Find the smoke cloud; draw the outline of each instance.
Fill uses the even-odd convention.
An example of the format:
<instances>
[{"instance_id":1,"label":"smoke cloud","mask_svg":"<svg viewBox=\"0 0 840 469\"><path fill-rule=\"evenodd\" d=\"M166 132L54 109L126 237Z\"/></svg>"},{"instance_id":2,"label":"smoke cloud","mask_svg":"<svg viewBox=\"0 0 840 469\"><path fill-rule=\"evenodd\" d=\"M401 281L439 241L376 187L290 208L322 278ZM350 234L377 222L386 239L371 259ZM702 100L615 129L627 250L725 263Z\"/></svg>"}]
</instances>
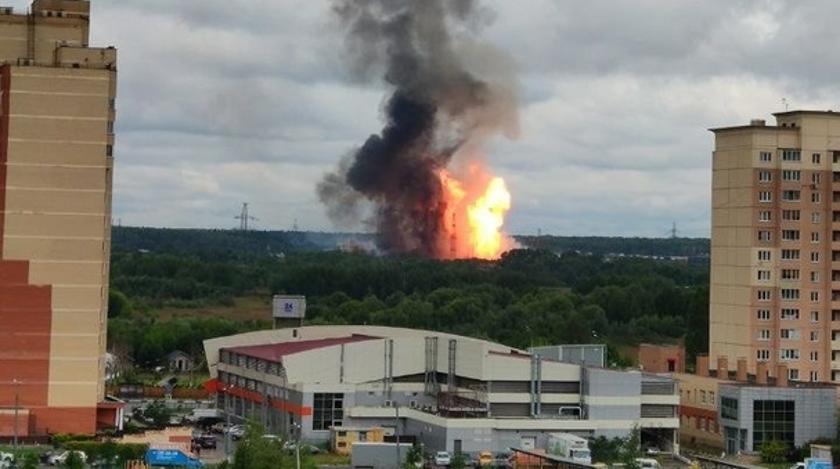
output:
<instances>
[{"instance_id":1,"label":"smoke cloud","mask_svg":"<svg viewBox=\"0 0 840 469\"><path fill-rule=\"evenodd\" d=\"M492 135L502 134L513 138L519 130L512 61L494 48L477 40L476 33L489 18L489 12L469 0L338 0L333 3L333 9L345 33L345 55L351 73L360 80L384 80L389 92L382 109L384 126L379 133L371 136L319 182L317 192L333 222L346 224L350 220L367 223L376 230L378 248L390 253L412 253L439 258L446 206L438 172L459 160L474 158L483 142ZM365 221L358 218L363 206L369 210Z\"/></svg>"}]
</instances>

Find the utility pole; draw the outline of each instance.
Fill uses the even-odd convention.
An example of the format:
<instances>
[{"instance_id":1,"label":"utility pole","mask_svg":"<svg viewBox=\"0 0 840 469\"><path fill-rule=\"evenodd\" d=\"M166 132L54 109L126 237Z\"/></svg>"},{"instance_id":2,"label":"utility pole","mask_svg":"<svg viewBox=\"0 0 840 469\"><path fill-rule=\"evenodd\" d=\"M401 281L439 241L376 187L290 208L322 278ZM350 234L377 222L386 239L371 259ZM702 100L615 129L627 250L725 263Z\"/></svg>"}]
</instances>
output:
<instances>
[{"instance_id":1,"label":"utility pole","mask_svg":"<svg viewBox=\"0 0 840 469\"><path fill-rule=\"evenodd\" d=\"M295 446L296 462L296 469L301 469L300 450L301 439L302 427L302 423L294 423L293 425L296 430L296 442Z\"/></svg>"},{"instance_id":2,"label":"utility pole","mask_svg":"<svg viewBox=\"0 0 840 469\"><path fill-rule=\"evenodd\" d=\"M231 444L231 422L229 404L229 386L224 386L222 390L224 394L224 405L226 424L225 428L226 430L225 435L224 448L225 460L230 462Z\"/></svg>"},{"instance_id":3,"label":"utility pole","mask_svg":"<svg viewBox=\"0 0 840 469\"><path fill-rule=\"evenodd\" d=\"M13 445L15 453L17 455L18 447L18 426L19 404L19 386L22 382L17 379L13 379L13 384L15 388L14 414L13 437Z\"/></svg>"},{"instance_id":4,"label":"utility pole","mask_svg":"<svg viewBox=\"0 0 840 469\"><path fill-rule=\"evenodd\" d=\"M400 437L400 431L399 424L400 426L399 415L399 404L394 400L395 416L395 426L396 448L396 456L397 458L395 467L399 468L401 465L401 460Z\"/></svg>"}]
</instances>

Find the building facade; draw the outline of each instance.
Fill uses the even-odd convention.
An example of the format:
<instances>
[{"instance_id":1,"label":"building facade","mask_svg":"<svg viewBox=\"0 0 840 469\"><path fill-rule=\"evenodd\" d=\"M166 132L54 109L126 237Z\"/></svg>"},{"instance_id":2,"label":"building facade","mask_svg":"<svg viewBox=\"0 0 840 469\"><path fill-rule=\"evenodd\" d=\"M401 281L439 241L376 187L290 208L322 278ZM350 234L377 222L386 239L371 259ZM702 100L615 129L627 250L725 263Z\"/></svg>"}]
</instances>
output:
<instances>
[{"instance_id":1,"label":"building facade","mask_svg":"<svg viewBox=\"0 0 840 469\"><path fill-rule=\"evenodd\" d=\"M718 401L720 394L719 387L720 383L728 383L713 377L682 373L678 373L673 376L678 381L680 396L680 442L685 445L714 448L724 448L722 429L719 422L718 409Z\"/></svg>"},{"instance_id":2,"label":"building facade","mask_svg":"<svg viewBox=\"0 0 840 469\"><path fill-rule=\"evenodd\" d=\"M638 348L638 362L642 370L654 373L685 373L685 346L679 345L640 344Z\"/></svg>"},{"instance_id":3,"label":"building facade","mask_svg":"<svg viewBox=\"0 0 840 469\"><path fill-rule=\"evenodd\" d=\"M829 111L789 111L775 114L777 125L767 125L761 120L754 120L748 125L712 129L715 135L713 160L710 310L710 353L713 367L718 356L725 356L731 363L746 357L749 374L755 374L758 363L764 363L772 376L781 364L787 365L788 379L796 381L840 381L840 114Z\"/></svg>"},{"instance_id":4,"label":"building facade","mask_svg":"<svg viewBox=\"0 0 840 469\"><path fill-rule=\"evenodd\" d=\"M9 434L12 426L9 408L19 399L18 433L93 433L99 424L113 424L118 410L104 400L105 350L110 244L111 195L116 83L116 50L89 47L90 3L84 0L33 0L29 14L17 14L9 8L0 8L0 344L0 434Z\"/></svg>"},{"instance_id":5,"label":"building facade","mask_svg":"<svg viewBox=\"0 0 840 469\"><path fill-rule=\"evenodd\" d=\"M318 326L247 333L204 341L212 388L218 392L219 406L239 418L257 418L275 433L288 435L298 431L303 439L318 442L329 441L332 427L383 428L390 434L410 435L429 449L456 452L502 451L512 447L543 448L550 432L570 432L585 436L627 436L637 425L642 431L642 440L663 450L676 449L679 399L673 378L632 371L622 371L558 362L492 342L430 331L368 326Z\"/></svg>"},{"instance_id":6,"label":"building facade","mask_svg":"<svg viewBox=\"0 0 840 469\"><path fill-rule=\"evenodd\" d=\"M740 452L758 452L763 442L780 441L799 448L810 441L820 438L833 439L836 435L836 414L837 406L835 386L806 383L790 387L780 387L758 386L741 383L720 384L720 403L719 416L722 429L726 453L733 454Z\"/></svg>"}]
</instances>

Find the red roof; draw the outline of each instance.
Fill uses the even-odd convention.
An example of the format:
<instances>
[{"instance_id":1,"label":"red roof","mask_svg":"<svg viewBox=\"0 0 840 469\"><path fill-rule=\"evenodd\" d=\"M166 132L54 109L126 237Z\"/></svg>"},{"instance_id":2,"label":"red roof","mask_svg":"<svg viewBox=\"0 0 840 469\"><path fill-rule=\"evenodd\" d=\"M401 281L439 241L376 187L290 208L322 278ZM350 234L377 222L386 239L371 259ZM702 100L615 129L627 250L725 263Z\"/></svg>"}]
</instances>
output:
<instances>
[{"instance_id":1,"label":"red roof","mask_svg":"<svg viewBox=\"0 0 840 469\"><path fill-rule=\"evenodd\" d=\"M278 362L285 356L326 347L357 342L379 339L379 337L375 337L355 334L346 337L284 342L280 343L224 348L224 350L270 361Z\"/></svg>"}]
</instances>

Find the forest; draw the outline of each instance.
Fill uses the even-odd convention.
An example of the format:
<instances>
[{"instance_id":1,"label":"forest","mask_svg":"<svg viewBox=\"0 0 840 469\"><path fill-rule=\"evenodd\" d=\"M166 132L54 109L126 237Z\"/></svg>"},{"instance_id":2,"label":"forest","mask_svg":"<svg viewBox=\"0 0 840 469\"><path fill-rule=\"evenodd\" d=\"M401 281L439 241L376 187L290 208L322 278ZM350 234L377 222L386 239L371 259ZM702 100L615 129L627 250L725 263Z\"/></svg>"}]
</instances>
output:
<instances>
[{"instance_id":1,"label":"forest","mask_svg":"<svg viewBox=\"0 0 840 469\"><path fill-rule=\"evenodd\" d=\"M278 255L279 245L264 253L253 247L263 240L258 233L196 231L197 239L192 243L176 240L185 236L182 232L168 240L163 229L153 236L123 228L119 238L115 234L112 259L109 333L111 346L119 348L141 366L155 366L172 350L200 352L202 339L268 326L268 307L264 321L218 316L161 319L156 313L162 308L188 309L233 304L235 299L250 296L268 297L276 292L307 295L309 324L369 324L431 329L490 339L517 347L565 343L605 342L612 346L684 340L690 357L704 351L707 343L708 267L703 263L628 257L615 257L567 251L560 253L545 249L515 249L495 261L465 260L440 261L408 256L390 256L322 248L295 248ZM232 239L245 235L256 240L239 251ZM232 243L214 256L210 253L226 243Z\"/></svg>"}]
</instances>

